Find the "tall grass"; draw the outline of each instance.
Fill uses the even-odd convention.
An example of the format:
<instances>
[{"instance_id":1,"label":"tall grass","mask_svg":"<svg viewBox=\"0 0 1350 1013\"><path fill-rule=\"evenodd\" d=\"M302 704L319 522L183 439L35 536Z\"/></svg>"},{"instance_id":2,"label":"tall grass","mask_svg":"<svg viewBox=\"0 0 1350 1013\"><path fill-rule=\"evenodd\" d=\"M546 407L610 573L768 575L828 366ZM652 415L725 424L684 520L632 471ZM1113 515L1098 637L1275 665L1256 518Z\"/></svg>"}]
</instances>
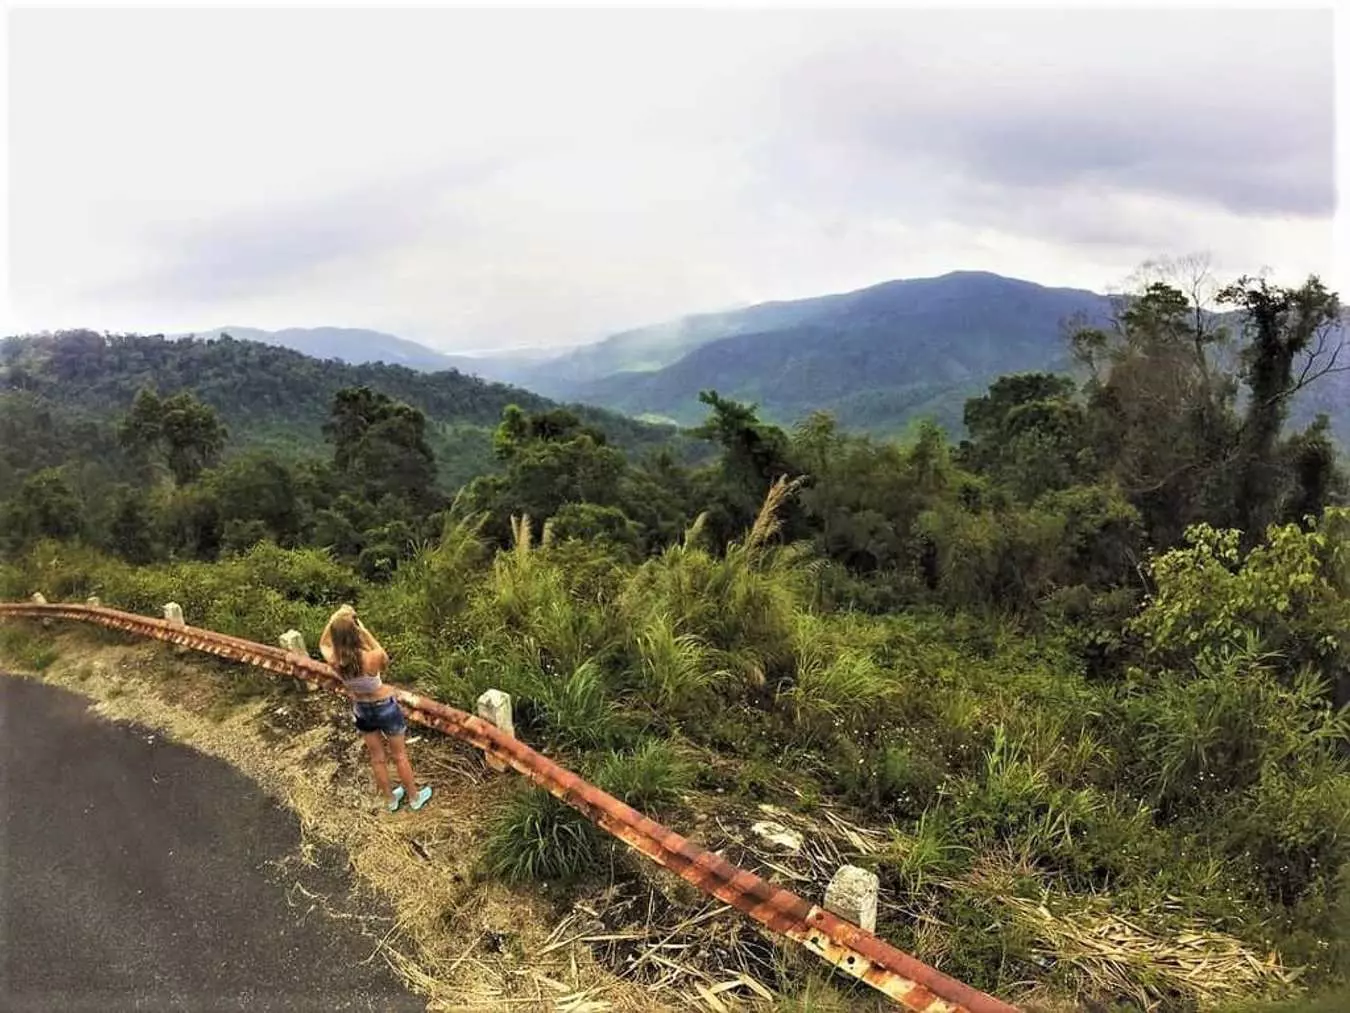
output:
<instances>
[{"instance_id":1,"label":"tall grass","mask_svg":"<svg viewBox=\"0 0 1350 1013\"><path fill-rule=\"evenodd\" d=\"M648 737L630 752L612 751L601 759L592 777L596 784L619 799L645 812L652 813L676 803L693 782L693 769L670 743Z\"/></svg>"},{"instance_id":2,"label":"tall grass","mask_svg":"<svg viewBox=\"0 0 1350 1013\"><path fill-rule=\"evenodd\" d=\"M542 789L532 788L516 795L502 811L492 826L483 856L484 866L490 874L510 882L537 881L571 882L595 870L601 862L607 847L598 830L583 816Z\"/></svg>"}]
</instances>

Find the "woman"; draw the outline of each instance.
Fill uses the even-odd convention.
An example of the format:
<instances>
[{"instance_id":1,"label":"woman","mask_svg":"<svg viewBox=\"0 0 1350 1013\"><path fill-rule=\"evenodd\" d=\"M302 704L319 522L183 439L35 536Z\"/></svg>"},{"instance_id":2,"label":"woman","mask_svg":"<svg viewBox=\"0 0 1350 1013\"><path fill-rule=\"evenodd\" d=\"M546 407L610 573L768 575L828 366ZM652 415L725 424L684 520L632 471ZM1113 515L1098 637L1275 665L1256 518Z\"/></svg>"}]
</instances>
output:
<instances>
[{"instance_id":1,"label":"woman","mask_svg":"<svg viewBox=\"0 0 1350 1013\"><path fill-rule=\"evenodd\" d=\"M388 665L388 654L361 623L351 605L344 605L332 615L321 636L320 649L324 658L337 672L354 701L355 727L363 734L377 787L386 799L391 812L396 811L406 797L412 810L420 810L433 794L430 785L418 789L405 746L406 720L391 687L382 684L381 675ZM401 786L391 790L385 743L397 769Z\"/></svg>"}]
</instances>

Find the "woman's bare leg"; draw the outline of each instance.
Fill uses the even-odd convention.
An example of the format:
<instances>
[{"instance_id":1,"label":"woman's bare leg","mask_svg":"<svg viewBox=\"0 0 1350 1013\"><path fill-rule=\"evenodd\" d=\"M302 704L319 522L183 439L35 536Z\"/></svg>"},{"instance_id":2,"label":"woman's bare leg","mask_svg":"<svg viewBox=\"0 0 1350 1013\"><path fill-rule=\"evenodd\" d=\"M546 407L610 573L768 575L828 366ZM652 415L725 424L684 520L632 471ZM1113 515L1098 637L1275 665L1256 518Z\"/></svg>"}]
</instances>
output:
<instances>
[{"instance_id":1,"label":"woman's bare leg","mask_svg":"<svg viewBox=\"0 0 1350 1013\"><path fill-rule=\"evenodd\" d=\"M393 802L393 797L388 768L388 758L381 733L377 732L371 732L362 733L368 752L374 778L377 788L388 802Z\"/></svg>"},{"instance_id":2,"label":"woman's bare leg","mask_svg":"<svg viewBox=\"0 0 1350 1013\"><path fill-rule=\"evenodd\" d=\"M406 749L404 735L397 735L388 737L388 749L393 758L400 781L405 789L407 799L415 799L417 795L417 788L414 775Z\"/></svg>"}]
</instances>

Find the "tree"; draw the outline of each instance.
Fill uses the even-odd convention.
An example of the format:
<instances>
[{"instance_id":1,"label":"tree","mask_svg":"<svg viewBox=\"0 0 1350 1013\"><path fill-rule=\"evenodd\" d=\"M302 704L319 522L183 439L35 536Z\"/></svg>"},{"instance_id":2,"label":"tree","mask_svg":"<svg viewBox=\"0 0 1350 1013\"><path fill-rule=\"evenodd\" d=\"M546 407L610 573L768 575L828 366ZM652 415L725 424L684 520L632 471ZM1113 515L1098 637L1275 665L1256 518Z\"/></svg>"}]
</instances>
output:
<instances>
[{"instance_id":1,"label":"tree","mask_svg":"<svg viewBox=\"0 0 1350 1013\"><path fill-rule=\"evenodd\" d=\"M109 546L115 554L130 563L137 565L146 565L156 558L155 515L144 491L130 486L123 486L114 491L111 515L108 524L107 537Z\"/></svg>"},{"instance_id":2,"label":"tree","mask_svg":"<svg viewBox=\"0 0 1350 1013\"><path fill-rule=\"evenodd\" d=\"M1086 386L1089 442L1097 459L1142 513L1154 542L1173 545L1187 524L1228 509L1226 458L1237 424L1233 406L1237 390L1237 379L1222 368L1217 352L1227 339L1227 331L1212 327L1207 316L1197 314L1184 292L1162 282L1151 282L1140 294L1124 300L1110 330L1081 330L1071 338L1075 355L1091 374Z\"/></svg>"},{"instance_id":3,"label":"tree","mask_svg":"<svg viewBox=\"0 0 1350 1013\"><path fill-rule=\"evenodd\" d=\"M196 480L204 470L217 463L229 435L213 409L197 400L193 394L185 391L163 400L151 388L142 388L137 394L132 407L119 426L119 438L122 445L134 459L146 464L157 454L161 454L176 484L182 486Z\"/></svg>"},{"instance_id":4,"label":"tree","mask_svg":"<svg viewBox=\"0 0 1350 1013\"><path fill-rule=\"evenodd\" d=\"M69 539L79 534L83 526L83 505L59 469L50 468L39 471L27 477L5 510L3 529L12 549L27 545L40 538Z\"/></svg>"},{"instance_id":5,"label":"tree","mask_svg":"<svg viewBox=\"0 0 1350 1013\"><path fill-rule=\"evenodd\" d=\"M965 402L964 422L971 438L961 446L962 463L1010 487L1019 498L1028 502L1048 491L1064 489L1089 476L1094 469L1087 443L1086 414L1075 398L1076 386L1070 378L1044 373L1024 373L1000 377L990 387L986 395Z\"/></svg>"},{"instance_id":6,"label":"tree","mask_svg":"<svg viewBox=\"0 0 1350 1013\"><path fill-rule=\"evenodd\" d=\"M300 542L304 513L308 507L288 466L275 458L257 451L233 459L210 474L209 481L221 506L222 521L228 529L234 524L234 535L226 541L237 546L245 535L255 541L268 537L281 545L296 545Z\"/></svg>"},{"instance_id":7,"label":"tree","mask_svg":"<svg viewBox=\"0 0 1350 1013\"><path fill-rule=\"evenodd\" d=\"M340 389L334 397L330 417L324 426L324 434L334 446L334 465L341 478L370 499L378 501L391 497L403 500L415 510L427 515L439 506L440 497L436 490L436 461L426 438L426 417L420 410L364 387Z\"/></svg>"},{"instance_id":8,"label":"tree","mask_svg":"<svg viewBox=\"0 0 1350 1013\"><path fill-rule=\"evenodd\" d=\"M1344 345L1339 327L1340 310L1338 297L1313 276L1297 289L1273 286L1265 279L1241 278L1218 293L1220 302L1238 307L1244 316L1244 335L1248 342L1242 353L1243 378L1250 393L1238 440L1237 523L1252 544L1260 538L1266 526L1278 518L1282 499L1291 493L1306 500L1307 494L1289 489L1280 452L1280 437L1293 395L1330 373L1350 370L1350 364L1337 364ZM1320 485L1324 480L1319 469L1302 476Z\"/></svg>"},{"instance_id":9,"label":"tree","mask_svg":"<svg viewBox=\"0 0 1350 1013\"><path fill-rule=\"evenodd\" d=\"M177 484L181 486L196 480L202 472L218 462L226 442L227 432L214 410L196 399L191 393L182 392L165 400L162 405L161 425L167 465Z\"/></svg>"},{"instance_id":10,"label":"tree","mask_svg":"<svg viewBox=\"0 0 1350 1013\"><path fill-rule=\"evenodd\" d=\"M691 431L691 435L714 443L722 449L721 459L706 476L707 498L710 505L709 531L717 541L724 543L737 537L752 524L768 490L775 481L796 471L789 459L790 442L786 432L759 420L756 407L723 398L714 390L700 392L699 400L710 408L708 419ZM782 524L790 537L799 532L800 514L793 506L786 509Z\"/></svg>"},{"instance_id":11,"label":"tree","mask_svg":"<svg viewBox=\"0 0 1350 1013\"><path fill-rule=\"evenodd\" d=\"M540 520L550 518L567 504L591 504L602 507L617 507L627 466L623 453L609 446L603 433L582 423L578 416L565 409L555 409L535 416L513 406L507 406L493 439L495 455L505 464L504 473L477 478L464 492L464 505L469 512L485 512L490 517L485 531L504 545L510 538L509 517L523 513Z\"/></svg>"}]
</instances>

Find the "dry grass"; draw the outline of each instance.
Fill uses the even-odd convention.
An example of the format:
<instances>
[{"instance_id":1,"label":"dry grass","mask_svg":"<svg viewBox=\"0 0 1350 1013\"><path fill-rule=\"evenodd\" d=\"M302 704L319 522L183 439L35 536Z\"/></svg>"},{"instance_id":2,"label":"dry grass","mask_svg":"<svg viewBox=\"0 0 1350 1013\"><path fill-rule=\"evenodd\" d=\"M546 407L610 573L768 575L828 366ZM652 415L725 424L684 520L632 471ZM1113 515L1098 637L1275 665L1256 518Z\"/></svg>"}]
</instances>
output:
<instances>
[{"instance_id":1,"label":"dry grass","mask_svg":"<svg viewBox=\"0 0 1350 1013\"><path fill-rule=\"evenodd\" d=\"M802 478L789 479L783 474L770 487L767 493L745 542L746 549L752 553L764 548L781 529L783 508L787 501L800 489L804 482Z\"/></svg>"},{"instance_id":2,"label":"dry grass","mask_svg":"<svg viewBox=\"0 0 1350 1013\"><path fill-rule=\"evenodd\" d=\"M1288 994L1298 973L1284 967L1276 954L1260 955L1237 939L1194 921L1164 935L1108 910L1080 910L1057 915L1043 902L1006 895L1001 902L1034 928L1045 958L1070 965L1083 984L1082 992L1130 996L1144 1010L1156 1009L1171 995L1189 995L1202 1010L1229 1002Z\"/></svg>"}]
</instances>

